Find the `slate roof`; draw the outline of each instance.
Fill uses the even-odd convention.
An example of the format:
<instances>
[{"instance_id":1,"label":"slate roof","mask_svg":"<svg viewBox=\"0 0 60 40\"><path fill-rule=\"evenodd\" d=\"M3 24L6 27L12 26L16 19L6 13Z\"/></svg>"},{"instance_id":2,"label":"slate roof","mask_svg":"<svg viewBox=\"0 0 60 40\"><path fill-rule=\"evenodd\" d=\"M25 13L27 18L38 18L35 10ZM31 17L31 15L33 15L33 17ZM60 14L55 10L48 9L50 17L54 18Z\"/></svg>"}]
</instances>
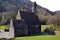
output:
<instances>
[{"instance_id":1,"label":"slate roof","mask_svg":"<svg viewBox=\"0 0 60 40\"><path fill-rule=\"evenodd\" d=\"M25 22L21 20L13 20L13 24L15 28L16 26L16 30L18 28L19 30L21 26L24 27Z\"/></svg>"},{"instance_id":2,"label":"slate roof","mask_svg":"<svg viewBox=\"0 0 60 40\"><path fill-rule=\"evenodd\" d=\"M32 12L20 11L20 15L22 19L25 19L23 20L27 23L26 24L36 25L41 23L40 22L38 18L38 16L37 16Z\"/></svg>"}]
</instances>

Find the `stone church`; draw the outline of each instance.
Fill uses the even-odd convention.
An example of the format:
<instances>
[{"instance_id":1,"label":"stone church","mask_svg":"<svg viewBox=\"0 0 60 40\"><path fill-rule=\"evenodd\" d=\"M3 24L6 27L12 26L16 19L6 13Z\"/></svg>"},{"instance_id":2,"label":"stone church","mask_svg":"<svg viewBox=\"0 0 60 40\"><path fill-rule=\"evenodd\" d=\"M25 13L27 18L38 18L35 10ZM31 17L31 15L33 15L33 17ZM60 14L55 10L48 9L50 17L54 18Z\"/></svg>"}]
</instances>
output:
<instances>
[{"instance_id":1,"label":"stone church","mask_svg":"<svg viewBox=\"0 0 60 40\"><path fill-rule=\"evenodd\" d=\"M9 28L11 32L9 32L13 35L11 36L18 36L31 35L38 33L42 32L41 31L41 25L37 15L37 9L36 11L37 5L34 1L32 8L32 12L26 11L24 11L18 10L18 12L15 20L11 19L10 24L10 28Z\"/></svg>"}]
</instances>

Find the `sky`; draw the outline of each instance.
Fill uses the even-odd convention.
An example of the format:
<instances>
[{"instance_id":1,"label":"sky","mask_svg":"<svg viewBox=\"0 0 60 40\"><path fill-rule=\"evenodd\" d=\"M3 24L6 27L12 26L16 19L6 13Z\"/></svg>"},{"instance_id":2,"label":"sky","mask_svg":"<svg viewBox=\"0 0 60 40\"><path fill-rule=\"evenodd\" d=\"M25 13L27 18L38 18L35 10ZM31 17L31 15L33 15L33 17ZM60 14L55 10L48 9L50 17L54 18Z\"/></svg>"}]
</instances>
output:
<instances>
[{"instance_id":1,"label":"sky","mask_svg":"<svg viewBox=\"0 0 60 40\"><path fill-rule=\"evenodd\" d=\"M41 6L50 10L51 11L55 11L60 10L60 0L31 0L32 2L36 1L37 4Z\"/></svg>"}]
</instances>

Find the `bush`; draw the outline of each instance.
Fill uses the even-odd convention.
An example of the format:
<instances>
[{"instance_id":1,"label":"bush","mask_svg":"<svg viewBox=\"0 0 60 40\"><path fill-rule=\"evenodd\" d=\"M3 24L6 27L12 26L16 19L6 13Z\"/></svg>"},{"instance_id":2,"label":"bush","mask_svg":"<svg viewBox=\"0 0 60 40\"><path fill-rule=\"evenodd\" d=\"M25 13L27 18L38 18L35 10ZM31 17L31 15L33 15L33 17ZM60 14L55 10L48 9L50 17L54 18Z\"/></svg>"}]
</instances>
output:
<instances>
[{"instance_id":1,"label":"bush","mask_svg":"<svg viewBox=\"0 0 60 40\"><path fill-rule=\"evenodd\" d=\"M45 29L45 31L43 32L50 34L51 35L55 35L55 32L51 30Z\"/></svg>"},{"instance_id":2,"label":"bush","mask_svg":"<svg viewBox=\"0 0 60 40\"><path fill-rule=\"evenodd\" d=\"M46 25L46 27L44 31L46 33L50 34L51 35L55 35L55 31L54 33L55 29L53 25Z\"/></svg>"},{"instance_id":3,"label":"bush","mask_svg":"<svg viewBox=\"0 0 60 40\"><path fill-rule=\"evenodd\" d=\"M55 31L55 29L53 25L50 25L45 28L48 30Z\"/></svg>"}]
</instances>

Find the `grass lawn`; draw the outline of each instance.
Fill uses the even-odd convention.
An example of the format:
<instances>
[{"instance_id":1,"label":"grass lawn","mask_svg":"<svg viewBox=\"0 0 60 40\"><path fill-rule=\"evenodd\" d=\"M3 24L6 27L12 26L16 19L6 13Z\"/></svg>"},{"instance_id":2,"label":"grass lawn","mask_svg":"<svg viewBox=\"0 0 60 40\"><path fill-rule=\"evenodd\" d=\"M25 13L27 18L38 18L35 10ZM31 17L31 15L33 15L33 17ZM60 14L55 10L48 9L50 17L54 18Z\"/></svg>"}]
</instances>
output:
<instances>
[{"instance_id":1,"label":"grass lawn","mask_svg":"<svg viewBox=\"0 0 60 40\"><path fill-rule=\"evenodd\" d=\"M41 35L37 36L31 36L21 37L17 37L14 39L12 40L60 40L60 35Z\"/></svg>"},{"instance_id":2,"label":"grass lawn","mask_svg":"<svg viewBox=\"0 0 60 40\"><path fill-rule=\"evenodd\" d=\"M0 28L0 30L2 30L6 29L7 26L3 25L1 25Z\"/></svg>"}]
</instances>

